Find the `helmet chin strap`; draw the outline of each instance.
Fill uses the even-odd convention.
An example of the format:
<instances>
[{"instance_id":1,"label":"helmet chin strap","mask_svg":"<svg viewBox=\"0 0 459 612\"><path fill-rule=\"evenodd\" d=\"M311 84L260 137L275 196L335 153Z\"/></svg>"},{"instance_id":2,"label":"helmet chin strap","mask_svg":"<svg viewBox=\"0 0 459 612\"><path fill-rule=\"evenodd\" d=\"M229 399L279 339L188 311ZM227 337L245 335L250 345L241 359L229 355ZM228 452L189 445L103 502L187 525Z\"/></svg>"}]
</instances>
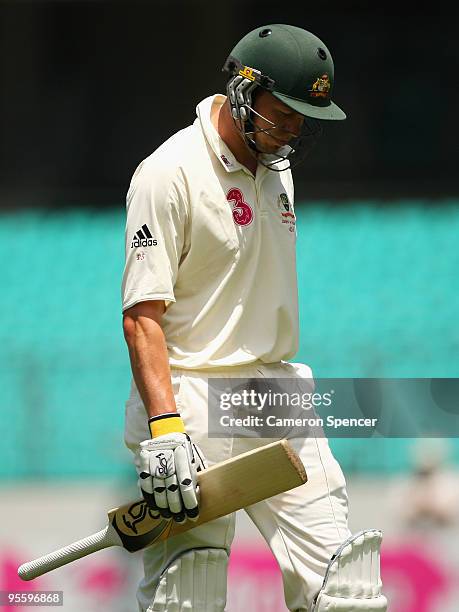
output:
<instances>
[{"instance_id":1,"label":"helmet chin strap","mask_svg":"<svg viewBox=\"0 0 459 612\"><path fill-rule=\"evenodd\" d=\"M256 142L256 135L262 133L266 134L275 140L275 138L270 132L278 126L257 112L252 106L252 95L257 87L258 83L238 74L230 79L227 85L227 93L230 105L232 118L247 147L260 164L273 171L281 172L294 167L303 161L304 157L309 153L323 133L321 122L305 116L301 134L291 140L292 144L282 145L273 153L261 150ZM271 127L263 128L255 125L254 120L255 115L267 123Z\"/></svg>"}]
</instances>

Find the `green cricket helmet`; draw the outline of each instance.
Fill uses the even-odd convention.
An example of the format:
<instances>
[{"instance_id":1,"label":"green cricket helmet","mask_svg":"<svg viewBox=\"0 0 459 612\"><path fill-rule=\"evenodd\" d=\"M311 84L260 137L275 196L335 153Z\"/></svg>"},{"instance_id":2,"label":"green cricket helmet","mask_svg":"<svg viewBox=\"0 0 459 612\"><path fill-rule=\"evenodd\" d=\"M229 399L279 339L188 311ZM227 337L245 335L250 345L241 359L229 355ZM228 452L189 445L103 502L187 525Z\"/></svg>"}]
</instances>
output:
<instances>
[{"instance_id":1,"label":"green cricket helmet","mask_svg":"<svg viewBox=\"0 0 459 612\"><path fill-rule=\"evenodd\" d=\"M249 88L249 94L253 93L256 86L260 86L270 92L293 110L307 117L322 120L341 120L346 118L345 114L331 99L334 80L334 66L331 54L325 44L315 35L299 27L281 24L274 24L256 28L241 39L233 49L222 69L234 76L241 76L253 86ZM239 113L243 96L239 95L236 100L236 109L232 108L233 116L236 112L242 120L247 113ZM244 93L242 86L238 94Z\"/></svg>"}]
</instances>

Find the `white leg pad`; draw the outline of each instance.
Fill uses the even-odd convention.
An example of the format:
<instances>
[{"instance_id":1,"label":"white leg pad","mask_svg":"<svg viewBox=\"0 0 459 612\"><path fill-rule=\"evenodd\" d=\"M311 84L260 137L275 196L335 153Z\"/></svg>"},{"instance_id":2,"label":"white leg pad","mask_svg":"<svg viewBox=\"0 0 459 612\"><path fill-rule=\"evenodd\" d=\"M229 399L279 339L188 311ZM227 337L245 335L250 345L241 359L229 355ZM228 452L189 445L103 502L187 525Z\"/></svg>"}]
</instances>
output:
<instances>
[{"instance_id":1,"label":"white leg pad","mask_svg":"<svg viewBox=\"0 0 459 612\"><path fill-rule=\"evenodd\" d=\"M352 612L362 611L383 612L387 611L387 600L381 592L382 584L380 576L380 549L382 538L381 530L369 529L355 534L342 543L332 558L327 569L322 587L318 594L313 607L313 612Z\"/></svg>"},{"instance_id":2,"label":"white leg pad","mask_svg":"<svg viewBox=\"0 0 459 612\"><path fill-rule=\"evenodd\" d=\"M224 612L226 603L228 553L223 549L209 548L194 549L183 554L173 561L162 574L152 602L146 612L186 612L190 611L209 612Z\"/></svg>"}]
</instances>

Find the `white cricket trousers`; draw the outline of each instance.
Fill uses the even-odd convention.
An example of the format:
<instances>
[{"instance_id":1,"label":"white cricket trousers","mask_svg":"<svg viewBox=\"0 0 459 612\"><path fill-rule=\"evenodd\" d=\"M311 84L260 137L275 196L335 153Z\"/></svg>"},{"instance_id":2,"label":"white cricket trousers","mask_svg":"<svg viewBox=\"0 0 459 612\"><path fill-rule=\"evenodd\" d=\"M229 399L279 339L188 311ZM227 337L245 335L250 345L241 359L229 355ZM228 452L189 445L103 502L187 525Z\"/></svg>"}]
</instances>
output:
<instances>
[{"instance_id":1,"label":"white cricket trousers","mask_svg":"<svg viewBox=\"0 0 459 612\"><path fill-rule=\"evenodd\" d=\"M286 604L290 611L308 611L315 595L320 589L329 560L343 540L350 536L347 522L348 504L344 476L324 437L309 437L302 439L296 438L289 440L302 460L309 478L306 484L246 508L247 513L261 533L275 556L282 573ZM283 363L261 364L213 370L195 370L173 369L171 373L176 404L191 438L202 450L209 466L273 441L273 439L227 438L211 438L207 437L208 417L208 378L281 378L302 379L300 393L305 391L305 378L312 390L312 374L308 365ZM145 611L152 601L162 572L183 553L198 548L223 548L229 553L234 534L235 518L233 514L200 526L181 535L145 548L143 555L145 575L139 586L137 596L140 608ZM145 410L134 384L126 404L125 443L134 454L136 467L139 468L138 457L139 443L150 437Z\"/></svg>"}]
</instances>

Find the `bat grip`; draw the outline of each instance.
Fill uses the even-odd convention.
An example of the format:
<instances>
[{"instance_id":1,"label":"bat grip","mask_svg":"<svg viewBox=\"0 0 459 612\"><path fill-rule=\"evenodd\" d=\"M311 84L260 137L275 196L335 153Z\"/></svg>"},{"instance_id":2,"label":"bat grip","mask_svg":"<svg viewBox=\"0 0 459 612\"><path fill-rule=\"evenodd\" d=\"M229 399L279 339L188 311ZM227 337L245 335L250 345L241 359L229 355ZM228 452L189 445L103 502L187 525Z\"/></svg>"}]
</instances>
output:
<instances>
[{"instance_id":1,"label":"bat grip","mask_svg":"<svg viewBox=\"0 0 459 612\"><path fill-rule=\"evenodd\" d=\"M40 576L43 574L97 551L113 545L119 544L109 525L100 531L53 552L31 561L23 564L18 568L18 575L23 580L31 580Z\"/></svg>"}]
</instances>

